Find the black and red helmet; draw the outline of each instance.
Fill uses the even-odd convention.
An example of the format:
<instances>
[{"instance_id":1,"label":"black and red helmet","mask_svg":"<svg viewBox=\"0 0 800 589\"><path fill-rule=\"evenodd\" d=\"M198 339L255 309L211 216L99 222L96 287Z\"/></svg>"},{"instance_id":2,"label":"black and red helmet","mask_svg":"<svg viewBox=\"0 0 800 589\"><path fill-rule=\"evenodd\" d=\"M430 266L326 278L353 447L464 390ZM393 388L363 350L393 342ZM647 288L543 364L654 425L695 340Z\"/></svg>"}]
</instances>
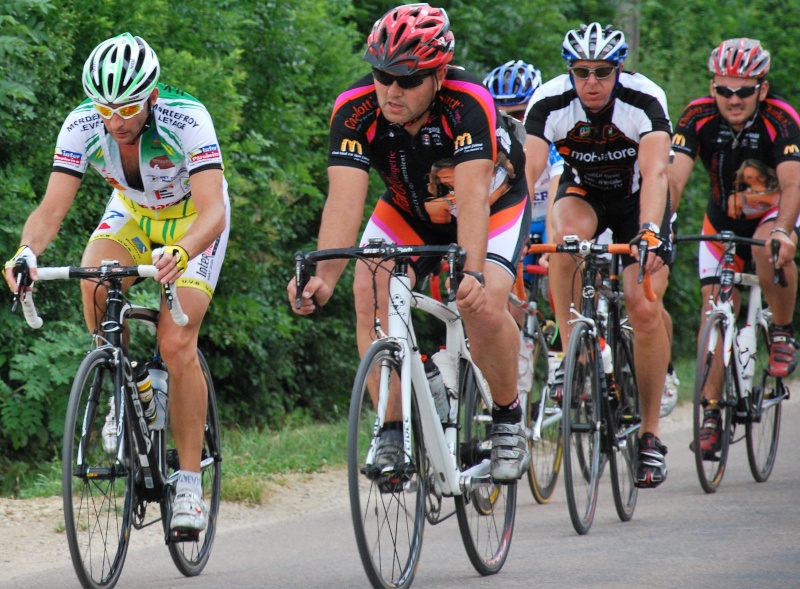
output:
<instances>
[{"instance_id":1,"label":"black and red helmet","mask_svg":"<svg viewBox=\"0 0 800 589\"><path fill-rule=\"evenodd\" d=\"M432 7L424 2L399 6L391 10L375 23L367 41L367 47L363 58L375 68L396 75L402 76L439 69L449 63L452 59L454 48L454 37L449 27L449 20L444 9Z\"/></svg>"}]
</instances>

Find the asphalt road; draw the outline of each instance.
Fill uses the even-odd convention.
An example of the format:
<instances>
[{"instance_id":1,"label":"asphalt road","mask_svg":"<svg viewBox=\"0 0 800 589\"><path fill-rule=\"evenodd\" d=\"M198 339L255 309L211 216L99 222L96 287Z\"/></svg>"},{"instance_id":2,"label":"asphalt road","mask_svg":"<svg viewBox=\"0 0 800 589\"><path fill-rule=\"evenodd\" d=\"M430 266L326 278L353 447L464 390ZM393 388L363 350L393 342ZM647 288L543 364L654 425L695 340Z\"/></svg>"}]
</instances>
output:
<instances>
[{"instance_id":1,"label":"asphalt road","mask_svg":"<svg viewBox=\"0 0 800 589\"><path fill-rule=\"evenodd\" d=\"M426 529L422 558L413 587L442 589L503 588L668 588L783 589L800 587L800 420L800 391L794 391L795 397L786 404L777 463L768 483L755 484L748 468L744 441L732 447L726 476L716 495L705 495L697 480L693 459L688 447L691 436L690 421L672 416L663 422L662 438L668 447L669 480L657 490L641 491L633 521L621 523L615 513L608 475L602 480L598 511L593 527L587 536L578 536L571 527L562 484L557 489L551 505L536 505L523 480L510 556L499 576L480 577L470 565L460 540L455 518ZM272 523L253 521L243 528L225 529L224 512L210 564L198 578L186 579L176 571L164 547L136 549L136 532L118 588L279 588L284 589L368 587L353 539L346 499L332 496L330 509ZM0 582L1 588L63 588L79 587L69 563L55 562L51 571ZM686 407L679 407L675 414L686 416Z\"/></svg>"}]
</instances>

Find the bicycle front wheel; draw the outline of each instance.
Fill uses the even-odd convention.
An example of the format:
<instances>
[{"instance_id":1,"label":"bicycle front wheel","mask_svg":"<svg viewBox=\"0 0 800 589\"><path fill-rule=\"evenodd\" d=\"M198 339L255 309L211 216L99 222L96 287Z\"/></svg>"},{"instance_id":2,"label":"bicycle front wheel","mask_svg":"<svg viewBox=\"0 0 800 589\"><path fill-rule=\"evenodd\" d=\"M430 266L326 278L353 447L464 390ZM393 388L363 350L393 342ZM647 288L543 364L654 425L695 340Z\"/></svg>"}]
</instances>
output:
<instances>
[{"instance_id":1,"label":"bicycle front wheel","mask_svg":"<svg viewBox=\"0 0 800 589\"><path fill-rule=\"evenodd\" d=\"M213 381L210 371L202 352L198 349L198 358L207 389L207 406L205 428L201 458L201 470L202 500L206 503L208 510L207 526L204 531L200 532L196 540L168 543L170 555L177 569L185 576L195 576L201 573L208 561L217 529L221 490L221 435L217 403ZM168 461L168 474L178 468L178 461L174 458ZM172 502L174 491L165 500ZM169 521L165 521L165 525L169 526Z\"/></svg>"},{"instance_id":2,"label":"bicycle front wheel","mask_svg":"<svg viewBox=\"0 0 800 589\"><path fill-rule=\"evenodd\" d=\"M694 418L692 449L695 455L695 462L700 484L706 493L714 493L721 482L724 475L732 434L732 407L735 403L733 359L724 367L723 346L725 330L725 316L719 312L709 316L703 329L699 345L696 368L693 406ZM720 416L716 430L711 437L705 435L701 440L705 419L705 412L710 409L718 410ZM708 394L718 392L719 399L709 399Z\"/></svg>"},{"instance_id":3,"label":"bicycle front wheel","mask_svg":"<svg viewBox=\"0 0 800 589\"><path fill-rule=\"evenodd\" d=\"M753 388L751 396L750 411L746 426L746 443L751 473L757 482L764 482L768 480L774 465L778 446L782 408L782 402L786 395L786 390L782 379L769 375L767 370L769 359L769 335L767 329L760 324L757 328L758 337Z\"/></svg>"},{"instance_id":4,"label":"bicycle front wheel","mask_svg":"<svg viewBox=\"0 0 800 589\"><path fill-rule=\"evenodd\" d=\"M473 490L455 496L456 511L462 540L471 563L482 576L495 574L501 570L507 558L513 533L516 505L517 482L497 484L488 479L485 483L477 483ZM469 363L462 363L462 371L459 416L461 438L458 447L459 470L463 472L471 467L491 459L491 407L486 407L475 380L477 376Z\"/></svg>"},{"instance_id":5,"label":"bicycle front wheel","mask_svg":"<svg viewBox=\"0 0 800 589\"><path fill-rule=\"evenodd\" d=\"M112 351L106 348L92 350L83 360L74 380L67 408L62 455L62 489L66 534L73 565L79 580L85 589L112 588L118 582L126 556L131 532L133 484L132 469L133 449L127 428L122 428L124 444L121 459L117 459L116 432L121 430L117 426L122 400L115 392L115 369ZM109 410L109 399L115 409L116 418L111 419L104 448L103 430Z\"/></svg>"},{"instance_id":6,"label":"bicycle front wheel","mask_svg":"<svg viewBox=\"0 0 800 589\"><path fill-rule=\"evenodd\" d=\"M528 392L526 401L525 424L531 461L528 473L529 486L537 503L545 504L550 501L558 480L562 457L561 408L549 395L548 378L549 369L548 362L548 346L544 336L540 330L534 341L532 390Z\"/></svg>"},{"instance_id":7,"label":"bicycle front wheel","mask_svg":"<svg viewBox=\"0 0 800 589\"><path fill-rule=\"evenodd\" d=\"M616 442L609 456L609 464L612 477L612 489L617 513L622 521L629 521L633 516L638 496L638 489L635 485L635 474L637 454L637 439L640 426L640 407L633 362L633 335L628 331L623 330L617 339L614 366L615 380L617 387L610 397L611 418L614 422L614 430L616 434Z\"/></svg>"},{"instance_id":8,"label":"bicycle front wheel","mask_svg":"<svg viewBox=\"0 0 800 589\"><path fill-rule=\"evenodd\" d=\"M354 384L350 407L347 449L348 477L351 511L356 541L363 566L371 584L377 589L402 588L411 586L420 555L425 518L426 481L425 476L425 451L421 425L418 416L416 391L412 391L411 440L411 453L405 465L399 465L393 472L385 473L373 462L374 447L377 434L376 409L367 386L384 394L390 390L394 381L399 383L401 364L399 360L400 347L394 342L379 340L372 344L361 361Z\"/></svg>"},{"instance_id":9,"label":"bicycle front wheel","mask_svg":"<svg viewBox=\"0 0 800 589\"><path fill-rule=\"evenodd\" d=\"M576 323L570 335L568 350L565 359L565 380L562 400L564 413L562 419L564 463L564 478L568 508L574 529L581 535L586 534L591 527L596 509L601 466L600 459L600 425L599 376L595 359L597 344L585 323Z\"/></svg>"}]
</instances>

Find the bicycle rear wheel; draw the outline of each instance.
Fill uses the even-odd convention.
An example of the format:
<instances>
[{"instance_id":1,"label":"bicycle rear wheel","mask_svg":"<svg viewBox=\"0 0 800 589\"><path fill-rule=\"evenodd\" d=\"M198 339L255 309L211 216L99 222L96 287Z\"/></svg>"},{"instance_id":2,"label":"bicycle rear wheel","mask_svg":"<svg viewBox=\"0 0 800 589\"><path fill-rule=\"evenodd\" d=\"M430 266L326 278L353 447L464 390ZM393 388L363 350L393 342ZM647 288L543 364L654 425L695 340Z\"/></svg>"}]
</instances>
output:
<instances>
[{"instance_id":1,"label":"bicycle rear wheel","mask_svg":"<svg viewBox=\"0 0 800 589\"><path fill-rule=\"evenodd\" d=\"M540 504L545 504L550 501L558 480L562 457L561 410L560 406L550 398L548 383L549 368L548 363L548 348L545 336L538 330L534 340L532 389L528 392L526 401L525 424L531 461L528 473L528 481L535 500Z\"/></svg>"},{"instance_id":2,"label":"bicycle rear wheel","mask_svg":"<svg viewBox=\"0 0 800 589\"><path fill-rule=\"evenodd\" d=\"M732 368L733 362L732 357L727 367L723 365L723 347L725 327L725 317L719 312L708 317L700 338L697 360L693 404L694 420L692 449L695 455L695 462L700 484L706 493L714 493L721 482L724 475L733 430L732 415L732 407L735 403L734 377ZM704 424L705 410L711 408L719 409L720 417L717 440L711 447L701 448L700 434ZM719 402L711 402L706 396L706 390L721 389Z\"/></svg>"},{"instance_id":3,"label":"bicycle rear wheel","mask_svg":"<svg viewBox=\"0 0 800 589\"><path fill-rule=\"evenodd\" d=\"M637 439L640 426L640 407L633 362L633 336L628 330L622 330L615 344L616 350L614 364L614 373L617 386L616 397L609 400L616 433L616 446L609 454L609 462L612 479L612 489L617 513L622 521L629 521L633 516L638 496L638 489L635 485L635 476L637 453Z\"/></svg>"},{"instance_id":4,"label":"bicycle rear wheel","mask_svg":"<svg viewBox=\"0 0 800 589\"><path fill-rule=\"evenodd\" d=\"M565 359L565 380L563 394L564 413L562 419L564 463L564 480L570 517L574 528L579 534L586 534L592 525L597 503L599 481L601 472L600 451L600 424L599 379L595 352L597 344L585 323L576 323L570 335L568 350Z\"/></svg>"},{"instance_id":5,"label":"bicycle rear wheel","mask_svg":"<svg viewBox=\"0 0 800 589\"><path fill-rule=\"evenodd\" d=\"M361 560L369 581L375 589L401 588L411 586L420 556L425 517L426 480L424 475L425 451L422 430L418 415L416 391L412 391L411 440L411 457L403 471L384 474L372 463L373 443L378 433L376 425L376 410L368 389L368 384L382 391L390 390L392 381L400 379L399 346L393 342L378 339L368 350L361 362L354 383L350 406L347 451L349 493L354 532Z\"/></svg>"},{"instance_id":6,"label":"bicycle rear wheel","mask_svg":"<svg viewBox=\"0 0 800 589\"><path fill-rule=\"evenodd\" d=\"M221 435L217 403L212 376L202 352L198 349L198 357L208 393L205 429L201 459L201 470L202 500L206 503L208 510L207 526L204 531L199 533L197 540L177 542L171 541L168 544L170 555L177 569L185 576L195 576L201 573L208 561L214 540L217 528L221 489ZM173 458L168 461L168 475L178 468L177 454L173 454ZM174 486L166 499L170 504L174 496ZM169 527L169 519L165 518L164 524Z\"/></svg>"},{"instance_id":7,"label":"bicycle rear wheel","mask_svg":"<svg viewBox=\"0 0 800 589\"><path fill-rule=\"evenodd\" d=\"M483 576L495 574L501 570L507 558L513 533L516 505L517 482L497 485L490 480L471 491L454 496L460 532L468 557L477 571ZM459 416L461 438L458 445L459 470L463 471L491 458L491 408L486 408L475 380L477 376L469 363L462 363Z\"/></svg>"},{"instance_id":8,"label":"bicycle rear wheel","mask_svg":"<svg viewBox=\"0 0 800 589\"><path fill-rule=\"evenodd\" d=\"M127 428L123 427L124 448L120 461L114 448L104 449L102 431L109 409L109 399L113 400L118 424L122 399L115 395L115 369L112 349L100 348L90 352L81 363L73 383L67 409L62 454L62 489L66 534L74 569L83 587L87 589L108 588L114 587L120 576L129 544L132 516L133 479L131 465L134 453Z\"/></svg>"},{"instance_id":9,"label":"bicycle rear wheel","mask_svg":"<svg viewBox=\"0 0 800 589\"><path fill-rule=\"evenodd\" d=\"M757 482L764 482L768 480L774 465L778 447L782 409L782 401L786 395L786 390L782 379L770 376L767 371L769 359L769 339L768 330L760 324L757 328L758 337L753 387L750 410L746 426L746 443L751 473Z\"/></svg>"}]
</instances>

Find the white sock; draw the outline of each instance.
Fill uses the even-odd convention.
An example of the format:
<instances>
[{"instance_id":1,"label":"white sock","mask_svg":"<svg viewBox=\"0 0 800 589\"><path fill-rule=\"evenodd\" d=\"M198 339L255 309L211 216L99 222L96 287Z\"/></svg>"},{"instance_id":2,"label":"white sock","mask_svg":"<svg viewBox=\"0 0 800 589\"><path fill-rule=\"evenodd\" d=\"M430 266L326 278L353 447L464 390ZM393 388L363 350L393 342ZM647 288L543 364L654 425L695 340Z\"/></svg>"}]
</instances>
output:
<instances>
[{"instance_id":1,"label":"white sock","mask_svg":"<svg viewBox=\"0 0 800 589\"><path fill-rule=\"evenodd\" d=\"M176 487L176 496L184 492L190 492L198 497L202 497L201 473L184 470L180 470L178 473L178 477Z\"/></svg>"}]
</instances>

